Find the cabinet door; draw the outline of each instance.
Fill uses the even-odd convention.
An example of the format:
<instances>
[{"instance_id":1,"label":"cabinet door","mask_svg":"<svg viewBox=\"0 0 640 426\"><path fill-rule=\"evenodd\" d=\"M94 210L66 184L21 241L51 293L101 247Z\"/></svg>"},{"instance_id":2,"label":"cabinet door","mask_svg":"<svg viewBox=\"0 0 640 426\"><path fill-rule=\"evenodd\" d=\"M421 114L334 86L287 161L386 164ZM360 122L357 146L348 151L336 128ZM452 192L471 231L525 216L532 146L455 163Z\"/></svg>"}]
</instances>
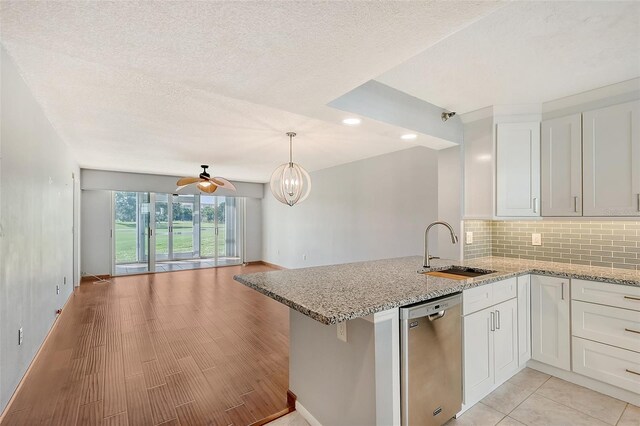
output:
<instances>
[{"instance_id":1,"label":"cabinet door","mask_svg":"<svg viewBox=\"0 0 640 426\"><path fill-rule=\"evenodd\" d=\"M541 210L542 216L582 216L582 151L581 114L575 114L570 116L542 121L541 150Z\"/></svg>"},{"instance_id":2,"label":"cabinet door","mask_svg":"<svg viewBox=\"0 0 640 426\"><path fill-rule=\"evenodd\" d=\"M513 375L518 368L518 314L517 299L512 299L493 307L495 313L494 358L495 383L502 383Z\"/></svg>"},{"instance_id":3,"label":"cabinet door","mask_svg":"<svg viewBox=\"0 0 640 426\"><path fill-rule=\"evenodd\" d=\"M583 114L583 162L584 216L640 216L640 100L587 112Z\"/></svg>"},{"instance_id":4,"label":"cabinet door","mask_svg":"<svg viewBox=\"0 0 640 426\"><path fill-rule=\"evenodd\" d=\"M493 333L494 324L492 320L495 314L493 307L470 314L464 317L463 325L464 329L464 400L465 404L473 404L487 394L494 384L494 372Z\"/></svg>"},{"instance_id":5,"label":"cabinet door","mask_svg":"<svg viewBox=\"0 0 640 426\"><path fill-rule=\"evenodd\" d=\"M531 300L530 279L530 275L517 277L518 290L518 294L517 298L518 302L518 365L523 366L531 357Z\"/></svg>"},{"instance_id":6,"label":"cabinet door","mask_svg":"<svg viewBox=\"0 0 640 426\"><path fill-rule=\"evenodd\" d=\"M569 306L570 302L569 287L569 280L552 277L531 275L531 309L532 359L566 370L570 370L570 327Z\"/></svg>"},{"instance_id":7,"label":"cabinet door","mask_svg":"<svg viewBox=\"0 0 640 426\"><path fill-rule=\"evenodd\" d=\"M540 198L540 122L531 123L502 123L497 125L497 168L496 172L497 186L496 197L497 207L496 216L540 216L539 206Z\"/></svg>"}]
</instances>

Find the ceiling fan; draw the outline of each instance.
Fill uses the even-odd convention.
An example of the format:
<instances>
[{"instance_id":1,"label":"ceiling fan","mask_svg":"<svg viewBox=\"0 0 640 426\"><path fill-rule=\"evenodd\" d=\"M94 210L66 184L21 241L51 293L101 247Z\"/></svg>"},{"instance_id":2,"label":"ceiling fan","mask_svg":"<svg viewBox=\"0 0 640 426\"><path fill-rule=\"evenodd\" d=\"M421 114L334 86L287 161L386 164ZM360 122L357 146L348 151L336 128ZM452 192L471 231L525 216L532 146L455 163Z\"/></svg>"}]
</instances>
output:
<instances>
[{"instance_id":1,"label":"ceiling fan","mask_svg":"<svg viewBox=\"0 0 640 426\"><path fill-rule=\"evenodd\" d=\"M231 190L236 192L236 187L231 182L224 178L220 177L211 177L207 171L208 165L200 165L204 169L199 175L199 177L186 177L180 178L177 182L178 187L176 192L191 184L197 183L197 188L201 191L207 193L214 193L219 187Z\"/></svg>"}]
</instances>

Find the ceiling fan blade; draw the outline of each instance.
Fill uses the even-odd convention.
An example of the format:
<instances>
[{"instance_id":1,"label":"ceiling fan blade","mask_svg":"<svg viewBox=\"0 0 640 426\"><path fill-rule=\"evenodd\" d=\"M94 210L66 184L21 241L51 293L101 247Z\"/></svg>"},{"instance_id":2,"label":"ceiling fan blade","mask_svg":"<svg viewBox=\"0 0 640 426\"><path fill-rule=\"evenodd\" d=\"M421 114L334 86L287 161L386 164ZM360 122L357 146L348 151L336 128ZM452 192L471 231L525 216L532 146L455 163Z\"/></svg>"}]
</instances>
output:
<instances>
[{"instance_id":1,"label":"ceiling fan blade","mask_svg":"<svg viewBox=\"0 0 640 426\"><path fill-rule=\"evenodd\" d=\"M208 179L218 186L227 189L231 190L236 191L236 188L231 182L224 178L220 177L214 177L210 179Z\"/></svg>"},{"instance_id":2,"label":"ceiling fan blade","mask_svg":"<svg viewBox=\"0 0 640 426\"><path fill-rule=\"evenodd\" d=\"M176 184L179 186L182 186L190 184L201 181L202 179L198 177L183 177L178 180Z\"/></svg>"},{"instance_id":3,"label":"ceiling fan blade","mask_svg":"<svg viewBox=\"0 0 640 426\"><path fill-rule=\"evenodd\" d=\"M218 186L210 182L201 182L197 184L198 189L206 193L212 193L216 191L218 187Z\"/></svg>"}]
</instances>

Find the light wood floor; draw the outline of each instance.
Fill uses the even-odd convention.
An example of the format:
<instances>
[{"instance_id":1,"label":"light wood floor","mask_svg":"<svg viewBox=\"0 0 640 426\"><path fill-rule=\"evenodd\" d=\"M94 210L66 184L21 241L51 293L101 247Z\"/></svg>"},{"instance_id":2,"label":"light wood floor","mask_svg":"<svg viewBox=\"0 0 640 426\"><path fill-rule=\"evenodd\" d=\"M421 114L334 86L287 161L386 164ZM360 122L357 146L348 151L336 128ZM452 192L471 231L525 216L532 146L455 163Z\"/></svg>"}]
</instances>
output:
<instances>
[{"instance_id":1,"label":"light wood floor","mask_svg":"<svg viewBox=\"0 0 640 426\"><path fill-rule=\"evenodd\" d=\"M83 284L72 296L38 359L27 376L2 425L94 425L170 425L247 425L287 408L289 312L286 307L234 281L233 274L269 270L265 265L244 267L230 267L115 278L112 284Z\"/></svg>"}]
</instances>

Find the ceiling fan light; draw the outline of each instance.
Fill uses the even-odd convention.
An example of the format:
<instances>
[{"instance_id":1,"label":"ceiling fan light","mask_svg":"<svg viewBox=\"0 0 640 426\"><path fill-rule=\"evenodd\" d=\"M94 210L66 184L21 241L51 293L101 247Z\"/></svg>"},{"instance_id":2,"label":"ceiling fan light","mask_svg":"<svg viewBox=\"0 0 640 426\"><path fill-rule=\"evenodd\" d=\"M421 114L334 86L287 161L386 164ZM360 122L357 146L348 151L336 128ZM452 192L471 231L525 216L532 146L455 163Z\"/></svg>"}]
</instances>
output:
<instances>
[{"instance_id":1,"label":"ceiling fan light","mask_svg":"<svg viewBox=\"0 0 640 426\"><path fill-rule=\"evenodd\" d=\"M212 178L207 171L208 165L201 165L203 170L198 177L185 177L178 179L177 184L176 193L187 186L195 183L197 188L202 192L211 193L215 192L219 187L227 189L227 190L236 191L236 187L231 182L224 178L217 176Z\"/></svg>"}]
</instances>

